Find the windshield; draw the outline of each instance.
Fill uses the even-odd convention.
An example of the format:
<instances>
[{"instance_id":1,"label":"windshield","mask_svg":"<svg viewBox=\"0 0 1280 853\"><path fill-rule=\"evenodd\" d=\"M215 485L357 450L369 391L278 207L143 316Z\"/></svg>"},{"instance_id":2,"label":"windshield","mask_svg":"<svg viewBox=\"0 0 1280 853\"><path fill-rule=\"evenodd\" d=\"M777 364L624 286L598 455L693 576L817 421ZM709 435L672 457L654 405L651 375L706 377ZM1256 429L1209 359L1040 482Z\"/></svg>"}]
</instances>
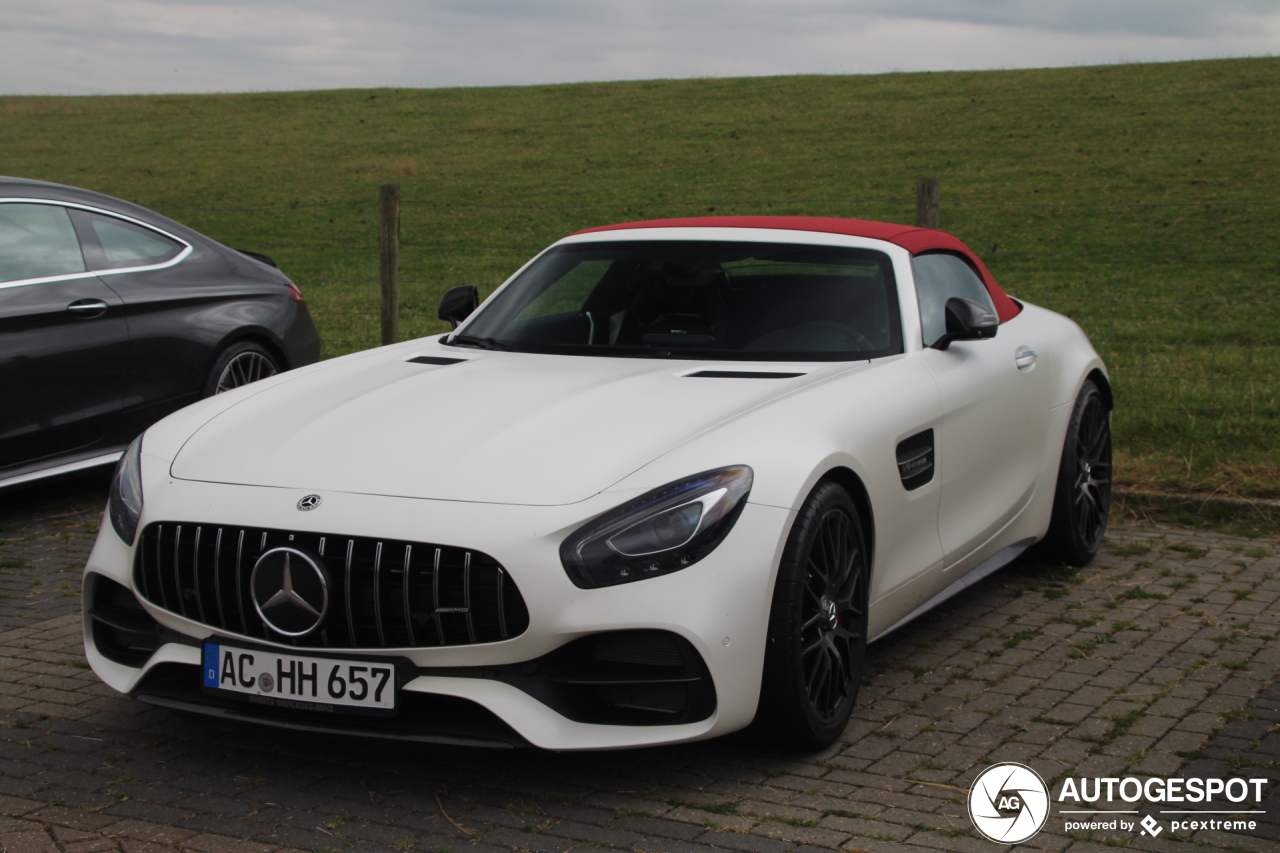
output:
<instances>
[{"instance_id":1,"label":"windshield","mask_svg":"<svg viewBox=\"0 0 1280 853\"><path fill-rule=\"evenodd\" d=\"M901 352L901 334L891 261L886 254L871 250L775 243L688 241L613 241L562 245L547 252L486 305L452 342L515 350L572 354L758 360L862 360Z\"/></svg>"}]
</instances>

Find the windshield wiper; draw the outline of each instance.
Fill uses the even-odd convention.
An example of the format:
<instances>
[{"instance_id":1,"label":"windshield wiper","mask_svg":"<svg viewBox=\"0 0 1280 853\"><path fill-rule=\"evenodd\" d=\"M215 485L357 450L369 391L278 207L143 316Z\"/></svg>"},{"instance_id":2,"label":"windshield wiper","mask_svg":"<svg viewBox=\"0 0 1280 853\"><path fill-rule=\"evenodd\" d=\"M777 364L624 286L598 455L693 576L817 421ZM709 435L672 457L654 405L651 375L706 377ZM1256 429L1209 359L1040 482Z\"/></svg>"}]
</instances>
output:
<instances>
[{"instance_id":1,"label":"windshield wiper","mask_svg":"<svg viewBox=\"0 0 1280 853\"><path fill-rule=\"evenodd\" d=\"M488 350L501 351L513 351L513 348L498 341L491 337L481 337L465 335L455 335L447 341L450 345L475 347Z\"/></svg>"}]
</instances>

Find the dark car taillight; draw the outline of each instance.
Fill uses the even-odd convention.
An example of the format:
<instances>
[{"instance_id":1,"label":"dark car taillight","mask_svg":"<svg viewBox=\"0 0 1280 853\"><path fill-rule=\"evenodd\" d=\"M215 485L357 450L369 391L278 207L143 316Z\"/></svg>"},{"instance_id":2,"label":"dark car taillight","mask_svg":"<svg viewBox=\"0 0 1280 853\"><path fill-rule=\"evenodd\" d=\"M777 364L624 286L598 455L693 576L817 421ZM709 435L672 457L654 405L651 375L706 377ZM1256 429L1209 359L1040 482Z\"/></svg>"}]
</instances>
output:
<instances>
[{"instance_id":1,"label":"dark car taillight","mask_svg":"<svg viewBox=\"0 0 1280 853\"><path fill-rule=\"evenodd\" d=\"M296 303L300 305L305 305L306 301L297 285L292 282L287 282L288 296Z\"/></svg>"}]
</instances>

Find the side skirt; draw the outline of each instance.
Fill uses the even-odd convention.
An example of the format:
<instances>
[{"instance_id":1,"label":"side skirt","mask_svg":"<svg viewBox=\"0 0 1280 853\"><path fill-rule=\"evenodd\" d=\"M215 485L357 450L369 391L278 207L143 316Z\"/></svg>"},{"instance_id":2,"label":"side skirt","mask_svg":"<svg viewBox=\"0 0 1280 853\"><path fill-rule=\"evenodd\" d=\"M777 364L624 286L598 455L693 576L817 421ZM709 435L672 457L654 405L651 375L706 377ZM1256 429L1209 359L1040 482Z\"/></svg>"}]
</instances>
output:
<instances>
[{"instance_id":1,"label":"side skirt","mask_svg":"<svg viewBox=\"0 0 1280 853\"><path fill-rule=\"evenodd\" d=\"M974 584L987 577L1014 560L1035 543L1036 538L1026 538L1006 547L993 555L888 628L872 638L871 642L875 642L893 632Z\"/></svg>"},{"instance_id":2,"label":"side skirt","mask_svg":"<svg viewBox=\"0 0 1280 853\"><path fill-rule=\"evenodd\" d=\"M103 455L25 473L8 478L0 479L0 488L74 472L87 469L116 463L123 454L123 449Z\"/></svg>"}]
</instances>

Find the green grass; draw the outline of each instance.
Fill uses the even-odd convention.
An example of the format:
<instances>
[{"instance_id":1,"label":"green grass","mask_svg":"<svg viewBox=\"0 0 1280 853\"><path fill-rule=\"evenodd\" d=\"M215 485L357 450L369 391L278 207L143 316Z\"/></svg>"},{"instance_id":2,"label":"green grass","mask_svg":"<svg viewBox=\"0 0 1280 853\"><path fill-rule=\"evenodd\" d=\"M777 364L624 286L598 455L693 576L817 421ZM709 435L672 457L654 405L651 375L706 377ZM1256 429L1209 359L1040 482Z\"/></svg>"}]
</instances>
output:
<instances>
[{"instance_id":1,"label":"green grass","mask_svg":"<svg viewBox=\"0 0 1280 853\"><path fill-rule=\"evenodd\" d=\"M1153 600L1163 600L1169 597L1167 594L1151 592L1140 587L1131 587L1116 597L1116 601Z\"/></svg>"},{"instance_id":2,"label":"green grass","mask_svg":"<svg viewBox=\"0 0 1280 853\"><path fill-rule=\"evenodd\" d=\"M910 223L915 179L934 176L942 182L942 226L969 242L1013 295L1069 314L1088 331L1113 372L1119 406L1116 419L1118 484L1152 491L1280 496L1280 454L1274 440L1280 420L1280 254L1273 246L1280 215L1280 159L1273 155L1280 58L1039 70L652 81L523 87L107 97L0 97L0 173L64 182L125 197L172 216L230 245L266 251L298 282L317 316L330 356L373 345L377 339L376 186L393 181L402 186L402 326L405 336L443 331L433 309L445 288L473 282L486 294L541 246L580 227L635 218L740 213L850 216Z\"/></svg>"},{"instance_id":3,"label":"green grass","mask_svg":"<svg viewBox=\"0 0 1280 853\"><path fill-rule=\"evenodd\" d=\"M1137 494L1120 497L1112 504L1112 519L1130 522L1147 523L1211 529L1236 535L1251 536L1280 536L1280 508L1262 504L1251 507L1239 507L1210 502L1194 497ZM1174 588L1185 588L1186 584L1180 582L1173 584Z\"/></svg>"},{"instance_id":4,"label":"green grass","mask_svg":"<svg viewBox=\"0 0 1280 853\"><path fill-rule=\"evenodd\" d=\"M1114 554L1121 557L1141 556L1150 552L1151 548L1149 543L1142 541L1135 541L1111 546L1110 551Z\"/></svg>"},{"instance_id":5,"label":"green grass","mask_svg":"<svg viewBox=\"0 0 1280 853\"><path fill-rule=\"evenodd\" d=\"M1005 637L1004 644L1006 648L1015 648L1023 642L1033 638L1037 635L1036 632L1026 631L1020 631Z\"/></svg>"}]
</instances>

